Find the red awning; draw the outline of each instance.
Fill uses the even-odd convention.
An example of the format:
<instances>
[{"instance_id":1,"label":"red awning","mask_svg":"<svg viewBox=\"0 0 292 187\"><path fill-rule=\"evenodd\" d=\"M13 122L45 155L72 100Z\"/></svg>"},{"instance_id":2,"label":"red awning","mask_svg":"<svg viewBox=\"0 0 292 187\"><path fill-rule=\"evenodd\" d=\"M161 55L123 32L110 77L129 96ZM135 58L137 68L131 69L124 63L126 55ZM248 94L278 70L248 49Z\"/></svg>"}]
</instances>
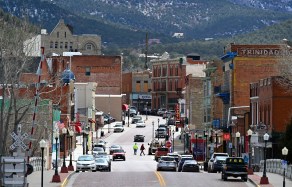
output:
<instances>
[{"instance_id":1,"label":"red awning","mask_svg":"<svg viewBox=\"0 0 292 187\"><path fill-rule=\"evenodd\" d=\"M122 109L123 111L128 110L128 105L127 104L123 104L122 107Z\"/></svg>"},{"instance_id":2,"label":"red awning","mask_svg":"<svg viewBox=\"0 0 292 187\"><path fill-rule=\"evenodd\" d=\"M78 133L81 133L82 132L82 128L81 127L76 125L75 127L75 131Z\"/></svg>"}]
</instances>

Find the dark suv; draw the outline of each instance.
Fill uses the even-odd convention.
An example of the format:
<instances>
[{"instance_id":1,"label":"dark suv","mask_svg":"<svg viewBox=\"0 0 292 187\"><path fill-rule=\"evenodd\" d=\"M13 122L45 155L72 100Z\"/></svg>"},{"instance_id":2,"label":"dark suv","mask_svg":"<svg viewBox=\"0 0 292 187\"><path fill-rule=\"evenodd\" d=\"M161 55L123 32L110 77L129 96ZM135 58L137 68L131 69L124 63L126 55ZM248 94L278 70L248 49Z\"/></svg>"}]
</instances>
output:
<instances>
[{"instance_id":1,"label":"dark suv","mask_svg":"<svg viewBox=\"0 0 292 187\"><path fill-rule=\"evenodd\" d=\"M217 156L222 156L229 157L229 154L227 153L213 153L209 161L208 162L208 172L210 173L211 172L211 168L213 164L214 160L216 157Z\"/></svg>"}]
</instances>

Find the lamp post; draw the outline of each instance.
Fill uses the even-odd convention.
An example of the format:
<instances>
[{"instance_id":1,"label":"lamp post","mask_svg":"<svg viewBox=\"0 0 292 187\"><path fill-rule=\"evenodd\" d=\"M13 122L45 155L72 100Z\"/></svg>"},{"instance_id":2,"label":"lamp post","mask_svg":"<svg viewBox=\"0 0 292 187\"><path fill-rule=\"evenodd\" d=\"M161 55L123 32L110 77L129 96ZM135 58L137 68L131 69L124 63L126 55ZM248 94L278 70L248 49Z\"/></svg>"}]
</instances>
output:
<instances>
[{"instance_id":1,"label":"lamp post","mask_svg":"<svg viewBox=\"0 0 292 187\"><path fill-rule=\"evenodd\" d=\"M108 123L108 133L110 133L110 113L109 111L108 116L109 116Z\"/></svg>"},{"instance_id":2,"label":"lamp post","mask_svg":"<svg viewBox=\"0 0 292 187\"><path fill-rule=\"evenodd\" d=\"M68 167L68 171L74 171L74 167L72 163L72 156L73 144L72 140L73 142L73 137L74 133L71 129L69 132L70 140L70 161Z\"/></svg>"},{"instance_id":3,"label":"lamp post","mask_svg":"<svg viewBox=\"0 0 292 187\"><path fill-rule=\"evenodd\" d=\"M197 161L197 156L198 150L197 152L198 148L198 144L197 143L198 139L198 135L199 134L195 133L196 145L195 143L196 149L196 156L195 157Z\"/></svg>"},{"instance_id":4,"label":"lamp post","mask_svg":"<svg viewBox=\"0 0 292 187\"><path fill-rule=\"evenodd\" d=\"M159 133L157 131L157 137L159 141ZM159 127L159 121L160 121L158 117L158 129Z\"/></svg>"},{"instance_id":5,"label":"lamp post","mask_svg":"<svg viewBox=\"0 0 292 187\"><path fill-rule=\"evenodd\" d=\"M174 152L174 130L172 130L172 140L173 138L172 145L172 152Z\"/></svg>"},{"instance_id":6,"label":"lamp post","mask_svg":"<svg viewBox=\"0 0 292 187\"><path fill-rule=\"evenodd\" d=\"M218 152L217 147L217 140L218 134L216 130L215 132L215 140L216 152Z\"/></svg>"},{"instance_id":7,"label":"lamp post","mask_svg":"<svg viewBox=\"0 0 292 187\"><path fill-rule=\"evenodd\" d=\"M152 121L152 129L153 127L152 136L153 141L154 139L154 121Z\"/></svg>"},{"instance_id":8,"label":"lamp post","mask_svg":"<svg viewBox=\"0 0 292 187\"><path fill-rule=\"evenodd\" d=\"M288 150L285 146L282 150L282 154L284 157L284 162L286 162L286 157L288 154ZM288 163L284 164L284 167L283 170L284 168L283 173L283 187L285 187L285 171L287 164Z\"/></svg>"},{"instance_id":9,"label":"lamp post","mask_svg":"<svg viewBox=\"0 0 292 187\"><path fill-rule=\"evenodd\" d=\"M129 120L130 118L130 105L128 105L128 128L130 124Z\"/></svg>"},{"instance_id":10,"label":"lamp post","mask_svg":"<svg viewBox=\"0 0 292 187\"><path fill-rule=\"evenodd\" d=\"M237 157L241 156L240 155L240 151L239 142L240 136L240 132L236 132L237 144Z\"/></svg>"},{"instance_id":11,"label":"lamp post","mask_svg":"<svg viewBox=\"0 0 292 187\"><path fill-rule=\"evenodd\" d=\"M247 133L249 137L249 149L248 147L249 151L248 154L249 152L249 164L248 162L249 165L248 170L248 174L251 175L253 174L253 169L251 167L251 139L252 133L253 133L251 129L250 128L247 132Z\"/></svg>"},{"instance_id":12,"label":"lamp post","mask_svg":"<svg viewBox=\"0 0 292 187\"><path fill-rule=\"evenodd\" d=\"M52 182L61 182L60 177L60 175L58 173L58 161L57 157L58 153L57 155L58 151L58 140L59 134L58 130L59 132L58 128L54 134L55 139L56 143L56 151L55 166L55 172L52 179Z\"/></svg>"},{"instance_id":13,"label":"lamp post","mask_svg":"<svg viewBox=\"0 0 292 187\"><path fill-rule=\"evenodd\" d=\"M61 173L68 173L68 168L66 166L66 144L65 140L66 140L67 129L65 127L62 129L63 141L63 166L61 168Z\"/></svg>"},{"instance_id":14,"label":"lamp post","mask_svg":"<svg viewBox=\"0 0 292 187\"><path fill-rule=\"evenodd\" d=\"M204 171L207 171L208 166L207 155L207 150L208 142L207 137L208 139L208 134L206 130L204 131L205 143L205 158L204 167Z\"/></svg>"},{"instance_id":15,"label":"lamp post","mask_svg":"<svg viewBox=\"0 0 292 187\"><path fill-rule=\"evenodd\" d=\"M158 117L158 128L159 126L159 121L160 121Z\"/></svg>"},{"instance_id":16,"label":"lamp post","mask_svg":"<svg viewBox=\"0 0 292 187\"><path fill-rule=\"evenodd\" d=\"M264 137L265 144L264 151L264 166L263 175L260 180L260 184L269 184L269 181L267 176L266 175L266 149L267 141L269 140L269 136L266 132L263 137Z\"/></svg>"},{"instance_id":17,"label":"lamp post","mask_svg":"<svg viewBox=\"0 0 292 187\"><path fill-rule=\"evenodd\" d=\"M44 162L44 149L46 146L46 142L43 138L39 143L40 144L41 152L41 187L43 187L43 176Z\"/></svg>"},{"instance_id":18,"label":"lamp post","mask_svg":"<svg viewBox=\"0 0 292 187\"><path fill-rule=\"evenodd\" d=\"M146 102L146 120L148 120L148 114L147 116L148 110L148 102Z\"/></svg>"}]
</instances>

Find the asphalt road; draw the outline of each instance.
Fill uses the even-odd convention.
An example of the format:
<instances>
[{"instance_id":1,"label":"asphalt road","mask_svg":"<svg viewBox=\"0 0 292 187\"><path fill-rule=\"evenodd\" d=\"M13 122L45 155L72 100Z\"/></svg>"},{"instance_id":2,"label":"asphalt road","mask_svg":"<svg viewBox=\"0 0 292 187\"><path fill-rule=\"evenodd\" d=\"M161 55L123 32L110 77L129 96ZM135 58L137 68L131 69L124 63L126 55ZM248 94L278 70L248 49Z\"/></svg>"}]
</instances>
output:
<instances>
[{"instance_id":1,"label":"asphalt road","mask_svg":"<svg viewBox=\"0 0 292 187\"><path fill-rule=\"evenodd\" d=\"M148 116L145 128L135 128L135 125L126 126L125 131L121 133L114 133L106 138L108 145L117 144L122 146L126 152L126 161L112 161L112 172L82 172L74 174L70 179L66 187L90 187L94 186L107 187L160 187L166 186L169 187L190 186L203 187L210 186L247 187L254 186L249 182L242 182L239 178L235 179L231 178L226 181L221 180L221 173L207 173L203 171L199 173L166 172L156 172L156 163L153 155L147 155L148 144L151 140L153 131L152 121L155 121L155 130L157 127L157 116ZM146 148L145 156L139 156L139 150L137 155L134 155L132 147L134 143L133 140L135 134L141 134L145 135L145 140L144 144ZM164 119L160 118L160 123L165 123ZM139 141L138 146L142 145ZM145 116L143 116L144 120Z\"/></svg>"}]
</instances>

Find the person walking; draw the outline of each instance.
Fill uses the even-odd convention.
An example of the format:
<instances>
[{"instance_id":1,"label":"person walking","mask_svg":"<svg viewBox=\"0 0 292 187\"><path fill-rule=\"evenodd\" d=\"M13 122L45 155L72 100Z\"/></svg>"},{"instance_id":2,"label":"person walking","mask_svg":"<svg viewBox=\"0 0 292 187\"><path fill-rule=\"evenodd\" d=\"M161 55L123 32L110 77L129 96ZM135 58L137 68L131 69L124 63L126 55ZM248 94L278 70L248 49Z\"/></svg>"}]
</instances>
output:
<instances>
[{"instance_id":1,"label":"person walking","mask_svg":"<svg viewBox=\"0 0 292 187\"><path fill-rule=\"evenodd\" d=\"M144 157L145 155L144 151L145 149L144 144L142 144L140 148L140 152L141 150L140 155L141 157L143 153Z\"/></svg>"},{"instance_id":2,"label":"person walking","mask_svg":"<svg viewBox=\"0 0 292 187\"><path fill-rule=\"evenodd\" d=\"M133 147L134 153L135 156L137 154L138 146L136 142Z\"/></svg>"}]
</instances>

